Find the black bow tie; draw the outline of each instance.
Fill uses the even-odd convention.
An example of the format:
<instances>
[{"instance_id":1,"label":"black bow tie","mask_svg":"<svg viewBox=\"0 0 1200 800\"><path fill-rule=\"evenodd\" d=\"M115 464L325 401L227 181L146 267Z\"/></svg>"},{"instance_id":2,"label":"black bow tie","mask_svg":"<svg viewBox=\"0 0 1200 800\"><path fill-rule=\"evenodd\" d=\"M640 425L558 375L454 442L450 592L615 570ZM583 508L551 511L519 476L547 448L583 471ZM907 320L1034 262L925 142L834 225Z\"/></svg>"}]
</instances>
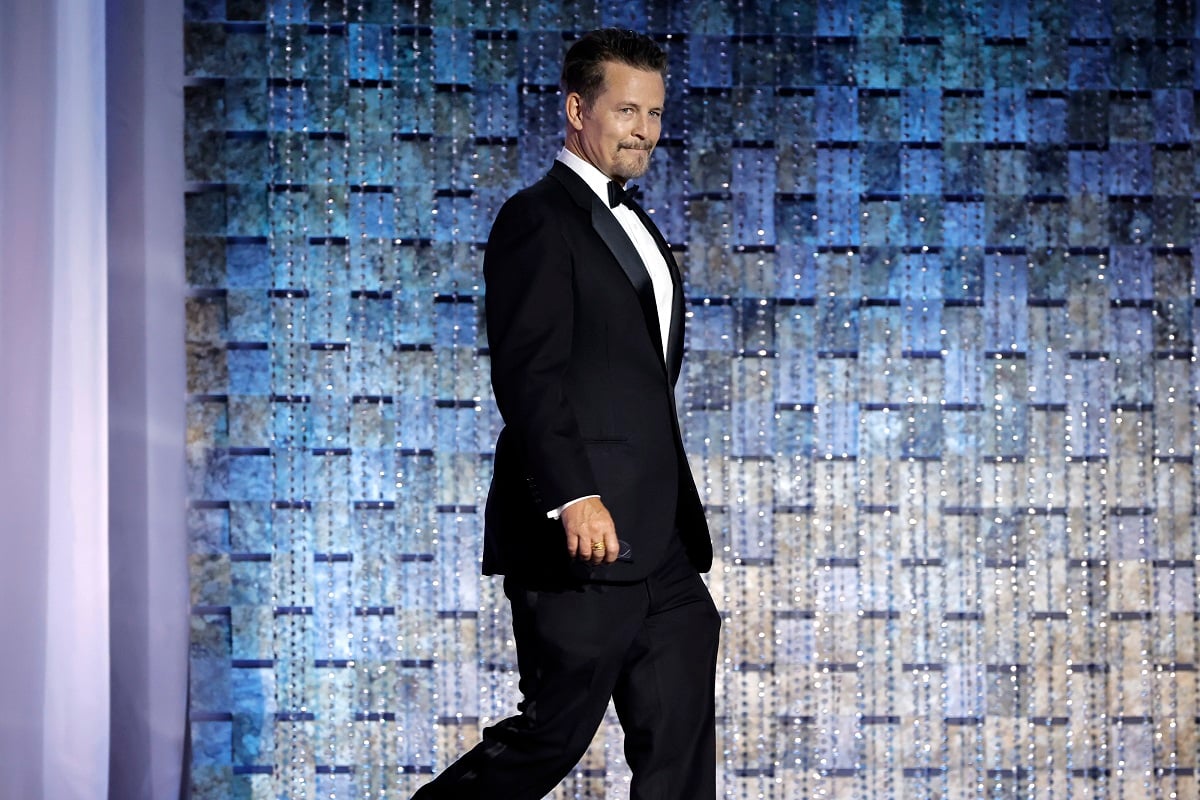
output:
<instances>
[{"instance_id":1,"label":"black bow tie","mask_svg":"<svg viewBox=\"0 0 1200 800\"><path fill-rule=\"evenodd\" d=\"M640 193L640 188L635 185L631 185L627 188L623 187L615 181L610 180L608 184L608 191L610 208L614 208L623 203L632 207L633 201Z\"/></svg>"}]
</instances>

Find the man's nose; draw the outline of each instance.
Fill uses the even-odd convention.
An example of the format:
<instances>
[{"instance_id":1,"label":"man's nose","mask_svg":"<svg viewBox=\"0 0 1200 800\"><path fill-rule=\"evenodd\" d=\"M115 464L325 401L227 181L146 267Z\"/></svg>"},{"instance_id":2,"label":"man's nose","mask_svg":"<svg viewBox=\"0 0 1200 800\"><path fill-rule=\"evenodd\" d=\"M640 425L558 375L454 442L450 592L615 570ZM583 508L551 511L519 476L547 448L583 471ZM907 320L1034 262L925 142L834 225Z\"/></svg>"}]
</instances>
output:
<instances>
[{"instance_id":1,"label":"man's nose","mask_svg":"<svg viewBox=\"0 0 1200 800\"><path fill-rule=\"evenodd\" d=\"M632 132L635 136L642 139L646 138L649 130L649 120L648 115L642 114L638 114Z\"/></svg>"}]
</instances>

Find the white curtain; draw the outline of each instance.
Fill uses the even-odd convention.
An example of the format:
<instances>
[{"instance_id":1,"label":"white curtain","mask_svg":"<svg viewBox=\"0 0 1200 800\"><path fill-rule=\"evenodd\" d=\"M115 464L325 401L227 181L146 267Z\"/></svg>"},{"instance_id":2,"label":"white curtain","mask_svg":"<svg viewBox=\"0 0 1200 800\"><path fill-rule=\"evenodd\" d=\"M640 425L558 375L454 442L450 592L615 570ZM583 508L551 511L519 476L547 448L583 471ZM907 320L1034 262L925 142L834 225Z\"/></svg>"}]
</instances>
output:
<instances>
[{"instance_id":1,"label":"white curtain","mask_svg":"<svg viewBox=\"0 0 1200 800\"><path fill-rule=\"evenodd\" d=\"M55 800L177 797L183 784L187 681L187 575L184 524L183 432L181 3L110 0L0 0L0 545L0 797Z\"/></svg>"}]
</instances>

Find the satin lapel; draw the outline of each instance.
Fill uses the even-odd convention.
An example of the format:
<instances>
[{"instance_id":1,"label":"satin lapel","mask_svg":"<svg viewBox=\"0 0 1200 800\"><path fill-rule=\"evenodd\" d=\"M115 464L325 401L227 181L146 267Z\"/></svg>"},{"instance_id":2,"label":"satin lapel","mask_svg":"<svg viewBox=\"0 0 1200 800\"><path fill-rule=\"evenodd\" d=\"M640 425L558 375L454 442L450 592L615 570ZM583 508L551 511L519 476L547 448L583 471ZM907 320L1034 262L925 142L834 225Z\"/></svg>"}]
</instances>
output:
<instances>
[{"instance_id":1,"label":"satin lapel","mask_svg":"<svg viewBox=\"0 0 1200 800\"><path fill-rule=\"evenodd\" d=\"M653 237L661 252L670 272L673 285L670 334L666 349L668 370L672 385L676 382L681 371L684 339L685 304L681 272L668 244L651 218L639 205L634 204L633 208Z\"/></svg>"},{"instance_id":2,"label":"satin lapel","mask_svg":"<svg viewBox=\"0 0 1200 800\"><path fill-rule=\"evenodd\" d=\"M662 338L658 322L658 314L651 280L642 260L631 240L612 214L598 198L592 204L592 222L593 226L614 256L636 291L648 327L653 334L656 342L661 343Z\"/></svg>"},{"instance_id":3,"label":"satin lapel","mask_svg":"<svg viewBox=\"0 0 1200 800\"><path fill-rule=\"evenodd\" d=\"M635 246L609 209L574 171L560 162L555 162L550 171L550 176L560 181L577 204L590 211L592 225L621 267L637 294L647 326L658 346L658 352L662 352L662 335L659 328L657 307L649 274ZM665 248L661 235L641 210L636 209L664 253L672 272L675 294L679 294L679 282L673 258ZM676 305L682 308L680 294L679 302L673 301L672 320L672 341L678 335L683 325L677 323ZM674 350L668 350L674 363L665 366L673 382L679 373L678 358L674 358Z\"/></svg>"}]
</instances>

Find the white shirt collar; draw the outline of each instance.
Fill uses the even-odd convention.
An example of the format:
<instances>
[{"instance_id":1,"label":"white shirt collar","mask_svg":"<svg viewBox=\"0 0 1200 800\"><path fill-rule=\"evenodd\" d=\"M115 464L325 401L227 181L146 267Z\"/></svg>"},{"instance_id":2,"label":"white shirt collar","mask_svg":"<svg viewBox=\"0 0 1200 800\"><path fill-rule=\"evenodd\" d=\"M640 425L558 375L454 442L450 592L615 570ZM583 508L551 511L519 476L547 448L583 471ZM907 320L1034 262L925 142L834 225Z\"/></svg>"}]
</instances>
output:
<instances>
[{"instance_id":1,"label":"white shirt collar","mask_svg":"<svg viewBox=\"0 0 1200 800\"><path fill-rule=\"evenodd\" d=\"M593 165L583 159L564 147L559 152L556 159L570 168L585 181L588 185L604 203L608 206L608 184L611 179Z\"/></svg>"}]
</instances>

